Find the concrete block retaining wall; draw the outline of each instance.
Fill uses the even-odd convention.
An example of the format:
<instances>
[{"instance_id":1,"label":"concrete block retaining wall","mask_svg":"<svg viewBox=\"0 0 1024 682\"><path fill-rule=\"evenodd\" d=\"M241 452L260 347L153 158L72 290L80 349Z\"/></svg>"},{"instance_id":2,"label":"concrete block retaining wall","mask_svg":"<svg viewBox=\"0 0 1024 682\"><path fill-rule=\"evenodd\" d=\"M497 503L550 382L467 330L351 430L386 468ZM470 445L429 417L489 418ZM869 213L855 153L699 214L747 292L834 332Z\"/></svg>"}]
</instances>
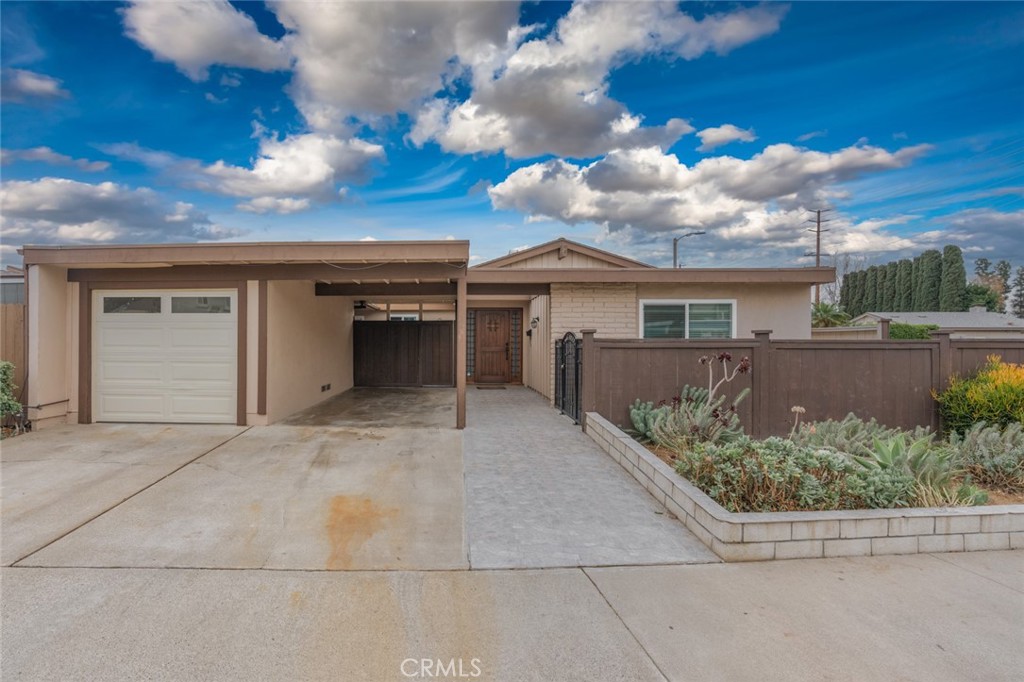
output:
<instances>
[{"instance_id":1,"label":"concrete block retaining wall","mask_svg":"<svg viewBox=\"0 0 1024 682\"><path fill-rule=\"evenodd\" d=\"M1015 549L1024 549L1024 505L973 507L761 513L730 513L678 474L667 464L597 413L586 414L586 433L713 551L725 561L753 561L783 559Z\"/></svg>"}]
</instances>

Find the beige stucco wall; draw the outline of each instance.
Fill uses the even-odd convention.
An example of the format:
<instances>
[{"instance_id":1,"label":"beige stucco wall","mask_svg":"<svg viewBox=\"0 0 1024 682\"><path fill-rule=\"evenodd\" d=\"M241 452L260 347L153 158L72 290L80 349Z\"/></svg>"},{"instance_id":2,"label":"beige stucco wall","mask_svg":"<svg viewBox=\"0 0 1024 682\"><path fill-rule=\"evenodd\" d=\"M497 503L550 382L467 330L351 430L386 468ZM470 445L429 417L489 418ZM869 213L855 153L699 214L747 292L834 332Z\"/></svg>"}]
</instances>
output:
<instances>
[{"instance_id":1,"label":"beige stucco wall","mask_svg":"<svg viewBox=\"0 0 1024 682\"><path fill-rule=\"evenodd\" d=\"M67 275L65 268L55 266L31 265L28 269L28 393L27 402L29 406L45 406L38 408L29 407L28 416L36 430L66 421L71 395L70 375L72 371L71 359L74 349L69 346L71 335L68 329L71 317L69 302L72 286L66 281Z\"/></svg>"},{"instance_id":2,"label":"beige stucco wall","mask_svg":"<svg viewBox=\"0 0 1024 682\"><path fill-rule=\"evenodd\" d=\"M550 382L552 375L553 346L551 338L550 296L540 295L532 299L524 317L524 327L532 332L526 339L524 345L524 384L548 398L552 398L552 386ZM537 318L537 327L531 330L530 322Z\"/></svg>"},{"instance_id":3,"label":"beige stucco wall","mask_svg":"<svg viewBox=\"0 0 1024 682\"><path fill-rule=\"evenodd\" d=\"M811 286L806 284L761 283L757 284L637 284L637 299L736 299L736 338L751 338L753 330L772 330L772 339L808 339L811 335ZM638 304L633 315L639 320ZM608 336L599 329L599 336Z\"/></svg>"},{"instance_id":4,"label":"beige stucco wall","mask_svg":"<svg viewBox=\"0 0 1024 682\"><path fill-rule=\"evenodd\" d=\"M267 320L268 361L267 374L267 421L272 423L351 388L353 384L353 339L352 334L353 300L347 297L315 296L313 281L272 281L268 283ZM322 393L320 386L331 383L331 390Z\"/></svg>"}]
</instances>

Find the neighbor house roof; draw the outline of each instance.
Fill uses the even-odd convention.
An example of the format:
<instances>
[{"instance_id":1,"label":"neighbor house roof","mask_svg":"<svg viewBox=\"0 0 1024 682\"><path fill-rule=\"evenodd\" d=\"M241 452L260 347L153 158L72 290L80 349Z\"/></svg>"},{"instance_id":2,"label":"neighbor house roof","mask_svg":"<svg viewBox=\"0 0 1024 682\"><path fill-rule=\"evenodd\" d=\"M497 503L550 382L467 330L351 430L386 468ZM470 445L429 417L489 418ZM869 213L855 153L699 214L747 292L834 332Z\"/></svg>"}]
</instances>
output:
<instances>
[{"instance_id":1,"label":"neighbor house roof","mask_svg":"<svg viewBox=\"0 0 1024 682\"><path fill-rule=\"evenodd\" d=\"M507 255L474 266L475 269L509 268L547 253L556 253L559 261L566 259L572 253L580 254L590 259L619 268L654 268L654 266L593 247L563 238L558 239L532 247L516 251Z\"/></svg>"},{"instance_id":2,"label":"neighbor house roof","mask_svg":"<svg viewBox=\"0 0 1024 682\"><path fill-rule=\"evenodd\" d=\"M888 319L893 322L906 324L925 325L937 325L941 328L960 329L1002 328L1007 327L1024 329L1024 320L1007 314L983 311L972 312L866 312L850 321L852 325L876 322L881 319Z\"/></svg>"}]
</instances>

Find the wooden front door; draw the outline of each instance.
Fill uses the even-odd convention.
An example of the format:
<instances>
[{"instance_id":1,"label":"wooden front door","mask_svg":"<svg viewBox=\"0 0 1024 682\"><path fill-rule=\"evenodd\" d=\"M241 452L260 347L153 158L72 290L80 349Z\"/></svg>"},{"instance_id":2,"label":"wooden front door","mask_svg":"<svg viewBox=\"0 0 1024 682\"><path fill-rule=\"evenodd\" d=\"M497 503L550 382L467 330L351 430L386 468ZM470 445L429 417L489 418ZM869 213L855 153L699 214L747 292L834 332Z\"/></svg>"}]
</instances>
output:
<instances>
[{"instance_id":1,"label":"wooden front door","mask_svg":"<svg viewBox=\"0 0 1024 682\"><path fill-rule=\"evenodd\" d=\"M510 314L509 310L476 310L476 340L475 379L477 383L509 383L511 379Z\"/></svg>"}]
</instances>

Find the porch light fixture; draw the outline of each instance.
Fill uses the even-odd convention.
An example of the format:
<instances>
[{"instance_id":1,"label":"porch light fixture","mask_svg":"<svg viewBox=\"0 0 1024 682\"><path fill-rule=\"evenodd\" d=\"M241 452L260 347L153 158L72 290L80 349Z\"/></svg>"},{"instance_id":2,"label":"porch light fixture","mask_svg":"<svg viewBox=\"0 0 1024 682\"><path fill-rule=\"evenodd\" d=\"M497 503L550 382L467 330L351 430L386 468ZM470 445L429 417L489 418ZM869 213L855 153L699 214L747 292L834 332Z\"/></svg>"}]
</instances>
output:
<instances>
[{"instance_id":1,"label":"porch light fixture","mask_svg":"<svg viewBox=\"0 0 1024 682\"><path fill-rule=\"evenodd\" d=\"M530 322L530 326L533 330L534 329L538 326L540 318L539 316L537 317L533 317Z\"/></svg>"}]
</instances>

